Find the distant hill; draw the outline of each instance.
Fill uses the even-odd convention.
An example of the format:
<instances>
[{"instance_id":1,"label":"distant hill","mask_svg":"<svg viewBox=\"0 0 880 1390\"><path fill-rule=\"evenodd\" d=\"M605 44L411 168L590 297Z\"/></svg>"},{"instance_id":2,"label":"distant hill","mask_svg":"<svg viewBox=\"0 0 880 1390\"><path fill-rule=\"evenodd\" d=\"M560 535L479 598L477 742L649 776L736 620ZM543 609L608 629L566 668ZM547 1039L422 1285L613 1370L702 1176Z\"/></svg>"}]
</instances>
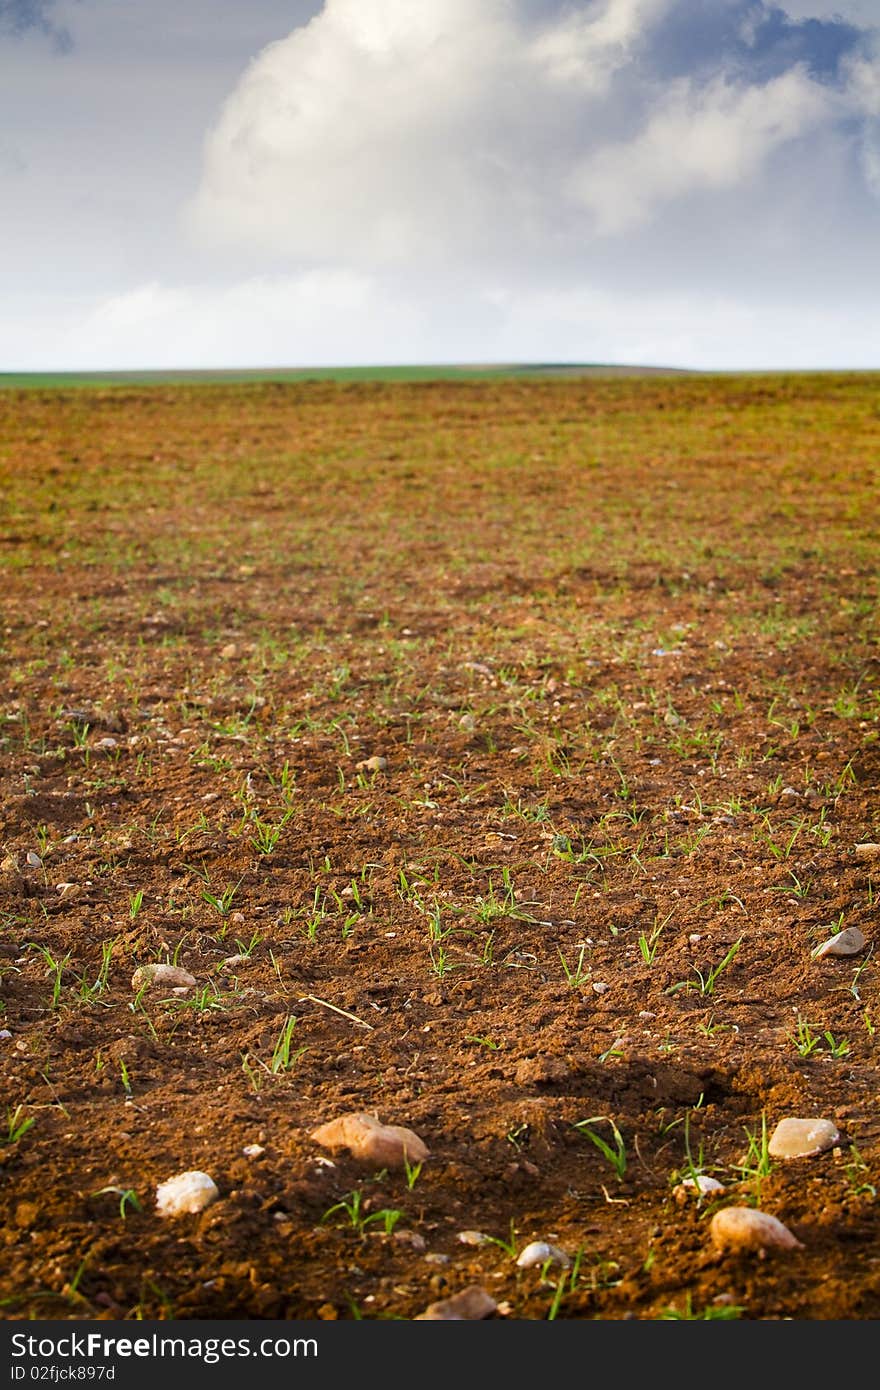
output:
<instances>
[{"instance_id":1,"label":"distant hill","mask_svg":"<svg viewBox=\"0 0 880 1390\"><path fill-rule=\"evenodd\" d=\"M310 380L351 381L415 381L507 378L525 376L625 376L678 374L686 369L667 367L588 363L500 363L493 364L378 365L374 366L230 369L188 369L75 372L0 372L0 388L33 389L120 385L240 383L255 382L298 382Z\"/></svg>"}]
</instances>

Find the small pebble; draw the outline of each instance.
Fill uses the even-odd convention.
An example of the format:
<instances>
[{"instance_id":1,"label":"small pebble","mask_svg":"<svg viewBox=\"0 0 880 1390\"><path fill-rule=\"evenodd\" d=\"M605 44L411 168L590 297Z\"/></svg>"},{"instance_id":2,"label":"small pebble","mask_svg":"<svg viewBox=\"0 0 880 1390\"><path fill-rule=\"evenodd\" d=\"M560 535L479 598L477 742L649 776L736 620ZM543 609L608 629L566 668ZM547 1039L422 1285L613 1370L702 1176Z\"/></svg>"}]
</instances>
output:
<instances>
[{"instance_id":1,"label":"small pebble","mask_svg":"<svg viewBox=\"0 0 880 1390\"><path fill-rule=\"evenodd\" d=\"M243 1154L250 1159L255 1159L262 1155L265 1151L264 1147L259 1144L253 1143L245 1146L243 1150Z\"/></svg>"},{"instance_id":2,"label":"small pebble","mask_svg":"<svg viewBox=\"0 0 880 1390\"><path fill-rule=\"evenodd\" d=\"M694 1177L686 1177L674 1190L675 1194L683 1193L687 1195L695 1192L701 1196L711 1194L722 1194L725 1190L723 1184L717 1179L705 1174L698 1174Z\"/></svg>"},{"instance_id":3,"label":"small pebble","mask_svg":"<svg viewBox=\"0 0 880 1390\"><path fill-rule=\"evenodd\" d=\"M489 1242L490 1237L483 1233L477 1230L467 1229L458 1233L457 1240L461 1243L470 1246L481 1246Z\"/></svg>"},{"instance_id":4,"label":"small pebble","mask_svg":"<svg viewBox=\"0 0 880 1390\"><path fill-rule=\"evenodd\" d=\"M395 1243L406 1246L419 1253L426 1251L427 1242L424 1237L417 1232L404 1229L393 1233L393 1239Z\"/></svg>"},{"instance_id":5,"label":"small pebble","mask_svg":"<svg viewBox=\"0 0 880 1390\"><path fill-rule=\"evenodd\" d=\"M527 1245L520 1253L516 1261L517 1266L521 1268L527 1268L537 1265L543 1265L549 1262L556 1264L564 1268L569 1268L571 1264L570 1258L565 1251L556 1246L543 1241L535 1241Z\"/></svg>"},{"instance_id":6,"label":"small pebble","mask_svg":"<svg viewBox=\"0 0 880 1390\"><path fill-rule=\"evenodd\" d=\"M356 769L373 772L384 771L387 767L387 758L377 755L375 755L356 763Z\"/></svg>"},{"instance_id":7,"label":"small pebble","mask_svg":"<svg viewBox=\"0 0 880 1390\"><path fill-rule=\"evenodd\" d=\"M43 868L43 860L35 851L28 851L26 857L26 862L29 867L36 868Z\"/></svg>"}]
</instances>

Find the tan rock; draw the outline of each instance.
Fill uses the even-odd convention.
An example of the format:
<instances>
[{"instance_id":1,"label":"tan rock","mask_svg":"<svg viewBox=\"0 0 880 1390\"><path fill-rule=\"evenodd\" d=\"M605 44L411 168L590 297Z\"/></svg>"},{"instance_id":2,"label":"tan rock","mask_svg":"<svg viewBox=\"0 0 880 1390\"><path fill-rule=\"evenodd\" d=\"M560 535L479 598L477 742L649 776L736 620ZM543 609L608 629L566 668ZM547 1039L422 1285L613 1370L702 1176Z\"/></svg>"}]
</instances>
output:
<instances>
[{"instance_id":1,"label":"tan rock","mask_svg":"<svg viewBox=\"0 0 880 1390\"><path fill-rule=\"evenodd\" d=\"M880 843L870 842L866 842L855 845L854 850L857 859L866 860L880 859Z\"/></svg>"},{"instance_id":2,"label":"tan rock","mask_svg":"<svg viewBox=\"0 0 880 1390\"><path fill-rule=\"evenodd\" d=\"M710 1236L717 1249L723 1252L734 1252L748 1250L762 1251L774 1248L787 1249L803 1248L802 1244L783 1223L771 1215L749 1207L731 1206L720 1209L714 1215L710 1223Z\"/></svg>"},{"instance_id":3,"label":"tan rock","mask_svg":"<svg viewBox=\"0 0 880 1390\"><path fill-rule=\"evenodd\" d=\"M375 772L383 771L387 769L387 759L379 755L374 755L356 763L356 770Z\"/></svg>"},{"instance_id":4,"label":"tan rock","mask_svg":"<svg viewBox=\"0 0 880 1390\"><path fill-rule=\"evenodd\" d=\"M197 981L189 972L179 967L161 963L151 963L139 967L132 976L132 987L136 992L145 987L160 987L169 989L182 988L190 988L196 985Z\"/></svg>"},{"instance_id":5,"label":"tan rock","mask_svg":"<svg viewBox=\"0 0 880 1390\"><path fill-rule=\"evenodd\" d=\"M486 1318L496 1311L498 1305L489 1293L479 1285L471 1285L449 1298L432 1303L414 1320L478 1320Z\"/></svg>"},{"instance_id":6,"label":"tan rock","mask_svg":"<svg viewBox=\"0 0 880 1390\"><path fill-rule=\"evenodd\" d=\"M311 1132L311 1138L322 1146L331 1150L347 1149L354 1158L383 1167L404 1167L407 1162L411 1164L421 1162L429 1156L429 1150L422 1140L410 1129L400 1126L383 1124L372 1115L360 1112L353 1112L326 1123Z\"/></svg>"},{"instance_id":7,"label":"tan rock","mask_svg":"<svg viewBox=\"0 0 880 1390\"><path fill-rule=\"evenodd\" d=\"M815 1156L833 1147L840 1140L840 1133L830 1120L787 1117L778 1123L768 1143L768 1153L773 1157L788 1159Z\"/></svg>"},{"instance_id":8,"label":"tan rock","mask_svg":"<svg viewBox=\"0 0 880 1390\"><path fill-rule=\"evenodd\" d=\"M856 954L862 950L866 943L866 938L857 927L851 926L829 938L813 950L811 954L814 959L818 959L828 956L848 956Z\"/></svg>"}]
</instances>

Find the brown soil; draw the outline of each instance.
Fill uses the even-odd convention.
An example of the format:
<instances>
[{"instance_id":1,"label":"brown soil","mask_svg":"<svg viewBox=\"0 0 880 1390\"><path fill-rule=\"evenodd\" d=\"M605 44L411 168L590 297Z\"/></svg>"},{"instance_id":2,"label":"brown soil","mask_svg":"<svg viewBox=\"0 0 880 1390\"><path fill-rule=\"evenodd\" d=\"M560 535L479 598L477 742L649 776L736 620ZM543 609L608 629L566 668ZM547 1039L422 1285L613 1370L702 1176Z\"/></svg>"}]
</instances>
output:
<instances>
[{"instance_id":1,"label":"brown soil","mask_svg":"<svg viewBox=\"0 0 880 1390\"><path fill-rule=\"evenodd\" d=\"M854 849L880 839L876 553L877 380L868 376L215 387L8 393L0 397L0 475L5 497L0 960L3 1254L0 1293L5 1318L413 1319L434 1300L479 1283L509 1319L656 1319L676 1313L764 1320L880 1318L880 1126L875 1028L880 1016L874 948L878 865ZM315 1126L354 1110L415 1130L431 1150L420 1171L378 1170L310 1139ZM708 1236L712 1211L729 1203L757 1206L786 1223L802 1250L719 1254ZM840 1142L818 1158L761 1163L762 1138L786 1115L832 1119ZM156 1184L191 1167L213 1176L221 1198L200 1214L165 1220L154 1211ZM198 980L184 996L130 987L136 967L173 960ZM536 1239L564 1248L575 1266L518 1268L512 1255ZM813 959L817 944L850 925L867 938L856 957ZM676 1184L697 1167L724 1183L722 1196L683 1199ZM616 1147L621 1173L585 1131ZM287 1066L278 1046L290 1018Z\"/></svg>"}]
</instances>

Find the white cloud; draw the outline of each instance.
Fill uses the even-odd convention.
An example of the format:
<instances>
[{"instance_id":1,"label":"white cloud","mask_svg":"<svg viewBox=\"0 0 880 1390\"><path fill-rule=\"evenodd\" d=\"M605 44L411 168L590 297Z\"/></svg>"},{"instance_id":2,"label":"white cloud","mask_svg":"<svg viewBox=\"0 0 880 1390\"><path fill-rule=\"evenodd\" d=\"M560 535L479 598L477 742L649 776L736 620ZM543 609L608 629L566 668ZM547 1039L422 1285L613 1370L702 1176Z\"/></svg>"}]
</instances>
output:
<instances>
[{"instance_id":1,"label":"white cloud","mask_svg":"<svg viewBox=\"0 0 880 1390\"><path fill-rule=\"evenodd\" d=\"M586 12L565 9L540 23L527 24L506 0L330 0L311 24L270 46L250 65L207 139L202 183L190 212L190 225L206 246L241 243L301 262L387 265L404 261L453 262L464 253L477 262L536 252L554 230L560 184L583 142L595 139L608 119L599 104L648 22L661 16L671 0L600 0Z\"/></svg>"},{"instance_id":2,"label":"white cloud","mask_svg":"<svg viewBox=\"0 0 880 1390\"><path fill-rule=\"evenodd\" d=\"M810 79L804 70L798 67L759 87L717 79L700 88L687 78L677 82L659 99L655 110L633 141L604 145L577 167L569 183L573 193L595 216L597 229L603 233L615 233L649 218L658 205L699 189L726 189L745 184L780 146L807 134L835 113L837 102L833 93Z\"/></svg>"},{"instance_id":3,"label":"white cloud","mask_svg":"<svg viewBox=\"0 0 880 1390\"><path fill-rule=\"evenodd\" d=\"M205 250L242 247L296 266L340 265L479 278L489 270L544 275L553 263L564 273L589 273L596 236L620 232L661 215L664 208L696 193L736 189L746 203L777 153L876 106L874 68L864 60L851 66L848 95L813 76L804 62L765 80L749 80L741 65L664 82L651 67L651 37L660 32L675 0L596 0L588 6L554 5L537 13L505 0L329 0L310 24L264 50L246 70L206 141L202 182L187 214L187 226ZM805 172L817 173L802 149ZM755 219L744 213L745 235Z\"/></svg>"}]
</instances>

